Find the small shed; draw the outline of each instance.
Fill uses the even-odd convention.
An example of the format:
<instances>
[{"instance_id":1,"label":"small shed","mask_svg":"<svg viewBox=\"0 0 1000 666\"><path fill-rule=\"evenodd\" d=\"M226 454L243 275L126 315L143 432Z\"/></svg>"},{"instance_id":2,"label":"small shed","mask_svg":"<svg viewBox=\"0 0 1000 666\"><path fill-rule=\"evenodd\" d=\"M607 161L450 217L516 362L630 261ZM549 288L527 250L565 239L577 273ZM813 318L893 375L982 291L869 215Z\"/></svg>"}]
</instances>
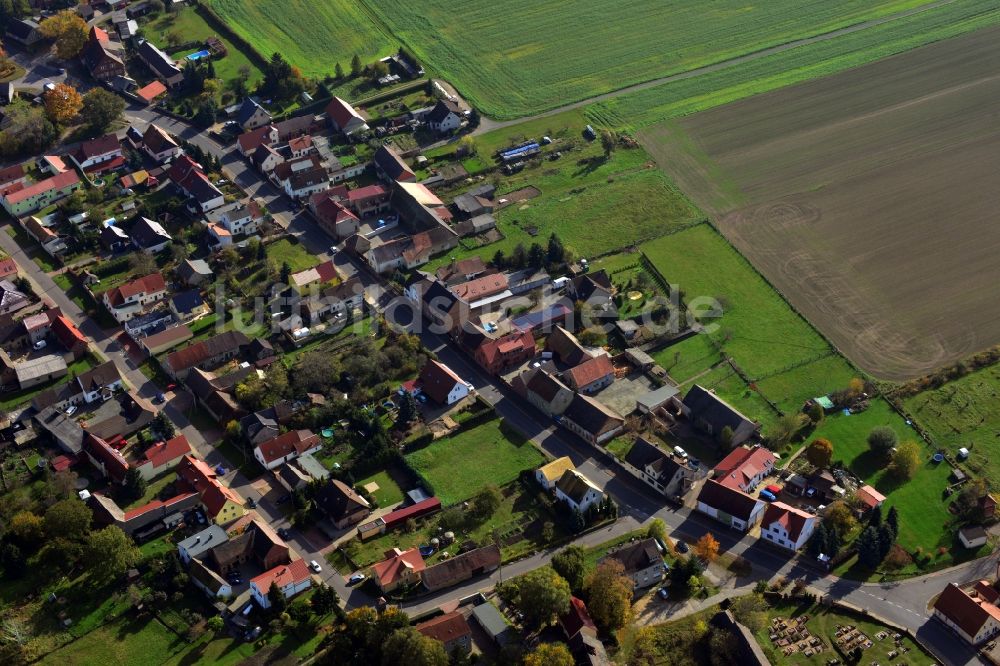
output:
<instances>
[{"instance_id":1,"label":"small shed","mask_svg":"<svg viewBox=\"0 0 1000 666\"><path fill-rule=\"evenodd\" d=\"M493 641L499 645L504 645L510 640L510 627L505 619L499 611L493 604L488 602L477 606L473 611L473 616L486 633L490 636Z\"/></svg>"},{"instance_id":2,"label":"small shed","mask_svg":"<svg viewBox=\"0 0 1000 666\"><path fill-rule=\"evenodd\" d=\"M961 483L967 481L967 476L964 471L957 467L953 467L951 470L951 479L956 483Z\"/></svg>"},{"instance_id":3,"label":"small shed","mask_svg":"<svg viewBox=\"0 0 1000 666\"><path fill-rule=\"evenodd\" d=\"M968 526L959 530L959 539L965 548L978 548L986 544L987 540L987 532L980 526Z\"/></svg>"}]
</instances>

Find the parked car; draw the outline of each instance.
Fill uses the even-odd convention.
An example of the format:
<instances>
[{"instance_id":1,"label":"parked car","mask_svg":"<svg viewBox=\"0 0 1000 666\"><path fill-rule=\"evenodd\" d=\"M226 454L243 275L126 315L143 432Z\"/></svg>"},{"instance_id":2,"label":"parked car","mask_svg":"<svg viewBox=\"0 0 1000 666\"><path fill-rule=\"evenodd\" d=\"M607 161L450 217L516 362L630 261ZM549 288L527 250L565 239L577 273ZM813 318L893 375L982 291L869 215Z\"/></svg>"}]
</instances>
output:
<instances>
[{"instance_id":1,"label":"parked car","mask_svg":"<svg viewBox=\"0 0 1000 666\"><path fill-rule=\"evenodd\" d=\"M77 412L78 408L76 405L70 405L65 409L65 413L67 416L71 416Z\"/></svg>"},{"instance_id":2,"label":"parked car","mask_svg":"<svg viewBox=\"0 0 1000 666\"><path fill-rule=\"evenodd\" d=\"M805 492L806 497L814 497L816 494L816 488L812 487L808 487Z\"/></svg>"},{"instance_id":3,"label":"parked car","mask_svg":"<svg viewBox=\"0 0 1000 666\"><path fill-rule=\"evenodd\" d=\"M678 552L683 554L688 552L689 548L684 541L679 540L675 542L675 547Z\"/></svg>"},{"instance_id":4,"label":"parked car","mask_svg":"<svg viewBox=\"0 0 1000 666\"><path fill-rule=\"evenodd\" d=\"M288 529L284 528L278 528L277 531L278 536L283 539L287 539L288 538L290 534Z\"/></svg>"},{"instance_id":5,"label":"parked car","mask_svg":"<svg viewBox=\"0 0 1000 666\"><path fill-rule=\"evenodd\" d=\"M766 490L777 497L782 491L782 487L776 484L772 484L765 487L765 491Z\"/></svg>"},{"instance_id":6,"label":"parked car","mask_svg":"<svg viewBox=\"0 0 1000 666\"><path fill-rule=\"evenodd\" d=\"M253 497L247 497L247 503L248 507L252 509L256 507L256 502Z\"/></svg>"},{"instance_id":7,"label":"parked car","mask_svg":"<svg viewBox=\"0 0 1000 666\"><path fill-rule=\"evenodd\" d=\"M161 404L165 401L165 397L163 393L158 393L153 401L157 404Z\"/></svg>"},{"instance_id":8,"label":"parked car","mask_svg":"<svg viewBox=\"0 0 1000 666\"><path fill-rule=\"evenodd\" d=\"M666 587L662 587L656 592L661 599L666 600L669 598L669 591Z\"/></svg>"},{"instance_id":9,"label":"parked car","mask_svg":"<svg viewBox=\"0 0 1000 666\"><path fill-rule=\"evenodd\" d=\"M360 583L366 579L366 575L359 572L352 575L347 581L349 585L355 585Z\"/></svg>"},{"instance_id":10,"label":"parked car","mask_svg":"<svg viewBox=\"0 0 1000 666\"><path fill-rule=\"evenodd\" d=\"M321 566L316 560L312 560L309 562L309 566L312 571L319 574L322 570Z\"/></svg>"},{"instance_id":11,"label":"parked car","mask_svg":"<svg viewBox=\"0 0 1000 666\"><path fill-rule=\"evenodd\" d=\"M33 349L38 350L44 349L47 345L47 341L43 339L42 339L40 340L39 340L33 344Z\"/></svg>"},{"instance_id":12,"label":"parked car","mask_svg":"<svg viewBox=\"0 0 1000 666\"><path fill-rule=\"evenodd\" d=\"M770 492L766 489L762 489L759 494L760 497L766 501L771 502L776 501L776 496Z\"/></svg>"}]
</instances>

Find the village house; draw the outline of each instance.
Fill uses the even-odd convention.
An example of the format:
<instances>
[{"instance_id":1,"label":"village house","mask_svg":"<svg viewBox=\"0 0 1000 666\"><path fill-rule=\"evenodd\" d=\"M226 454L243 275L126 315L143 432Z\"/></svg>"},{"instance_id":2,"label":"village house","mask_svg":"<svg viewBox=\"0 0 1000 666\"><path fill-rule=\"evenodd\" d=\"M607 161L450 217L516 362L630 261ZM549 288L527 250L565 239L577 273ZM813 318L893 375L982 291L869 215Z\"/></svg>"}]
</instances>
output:
<instances>
[{"instance_id":1,"label":"village house","mask_svg":"<svg viewBox=\"0 0 1000 666\"><path fill-rule=\"evenodd\" d=\"M812 535L818 521L817 517L782 502L772 502L767 506L762 518L760 535L763 539L795 553L804 546Z\"/></svg>"},{"instance_id":2,"label":"village house","mask_svg":"<svg viewBox=\"0 0 1000 666\"><path fill-rule=\"evenodd\" d=\"M17 288L10 280L2 279L0 282L0 314L9 314L27 307L31 302L28 296Z\"/></svg>"},{"instance_id":3,"label":"village house","mask_svg":"<svg viewBox=\"0 0 1000 666\"><path fill-rule=\"evenodd\" d=\"M373 184L347 191L348 208L360 218L372 217L389 210L391 194L387 188L378 184Z\"/></svg>"},{"instance_id":4,"label":"village house","mask_svg":"<svg viewBox=\"0 0 1000 666\"><path fill-rule=\"evenodd\" d=\"M612 439L624 430L626 420L613 410L594 399L581 394L576 394L560 418L559 423L589 443L597 445L601 444Z\"/></svg>"},{"instance_id":5,"label":"village house","mask_svg":"<svg viewBox=\"0 0 1000 666\"><path fill-rule=\"evenodd\" d=\"M221 542L214 542L206 554L204 550L199 556L217 572L224 575L238 570L241 565L252 562L266 571L290 562L291 549L268 524L255 513L250 512L225 527L226 539Z\"/></svg>"},{"instance_id":6,"label":"village house","mask_svg":"<svg viewBox=\"0 0 1000 666\"><path fill-rule=\"evenodd\" d=\"M180 323L189 323L209 313L209 307L204 301L200 292L196 289L191 289L175 293L169 300L169 310Z\"/></svg>"},{"instance_id":7,"label":"village house","mask_svg":"<svg viewBox=\"0 0 1000 666\"><path fill-rule=\"evenodd\" d=\"M416 174L406 163L396 150L391 145L382 145L374 153L373 160L377 176L388 183L401 182L416 183Z\"/></svg>"},{"instance_id":8,"label":"village house","mask_svg":"<svg viewBox=\"0 0 1000 666\"><path fill-rule=\"evenodd\" d=\"M102 228L99 238L101 245L111 253L117 253L122 252L128 249L132 246L132 240L128 234L115 224L110 224Z\"/></svg>"},{"instance_id":9,"label":"village house","mask_svg":"<svg viewBox=\"0 0 1000 666\"><path fill-rule=\"evenodd\" d=\"M418 548L415 547L405 551L395 548L385 552L385 559L372 565L373 576L381 591L386 594L390 593L402 587L406 588L421 583L421 573L425 570L426 566Z\"/></svg>"},{"instance_id":10,"label":"village house","mask_svg":"<svg viewBox=\"0 0 1000 666\"><path fill-rule=\"evenodd\" d=\"M216 524L223 525L241 517L246 513L241 496L234 490L223 484L215 471L205 462L190 455L185 455L177 467L178 477L190 488L199 495L201 505L208 519Z\"/></svg>"},{"instance_id":11,"label":"village house","mask_svg":"<svg viewBox=\"0 0 1000 666\"><path fill-rule=\"evenodd\" d=\"M68 170L51 177L34 183L23 188L9 191L2 196L2 204L7 213L14 217L21 217L45 207L68 196L81 187L81 182L75 170Z\"/></svg>"},{"instance_id":12,"label":"village house","mask_svg":"<svg viewBox=\"0 0 1000 666\"><path fill-rule=\"evenodd\" d=\"M52 257L57 257L62 255L68 250L68 246L62 236L51 227L36 216L21 217L21 225L28 235L38 242L44 251Z\"/></svg>"},{"instance_id":13,"label":"village house","mask_svg":"<svg viewBox=\"0 0 1000 666\"><path fill-rule=\"evenodd\" d=\"M437 227L406 237L398 238L379 245L372 246L365 255L365 259L376 273L383 274L402 268L413 269L427 262L433 257L456 247L458 243L458 237L446 227Z\"/></svg>"},{"instance_id":14,"label":"village house","mask_svg":"<svg viewBox=\"0 0 1000 666\"><path fill-rule=\"evenodd\" d=\"M136 54L164 84L170 88L175 88L184 82L184 72L178 67L176 61L149 41L140 39L136 49Z\"/></svg>"},{"instance_id":15,"label":"village house","mask_svg":"<svg viewBox=\"0 0 1000 666\"><path fill-rule=\"evenodd\" d=\"M342 283L324 287L306 297L301 304L301 313L303 318L311 326L329 318L351 318L356 313L361 311L364 301L364 286L359 277L354 277Z\"/></svg>"},{"instance_id":16,"label":"village house","mask_svg":"<svg viewBox=\"0 0 1000 666\"><path fill-rule=\"evenodd\" d=\"M418 385L421 392L437 404L442 405L452 405L468 396L471 390L471 385L463 380L446 365L436 360L430 359L422 369L418 379Z\"/></svg>"},{"instance_id":17,"label":"village house","mask_svg":"<svg viewBox=\"0 0 1000 666\"><path fill-rule=\"evenodd\" d=\"M758 522L765 507L763 502L740 491L710 479L705 482L697 498L697 510L708 515L724 524L744 532L748 531Z\"/></svg>"},{"instance_id":18,"label":"village house","mask_svg":"<svg viewBox=\"0 0 1000 666\"><path fill-rule=\"evenodd\" d=\"M349 137L356 133L369 131L369 127L365 121L354 107L339 97L334 97L326 108L325 112L330 124L334 130L343 134Z\"/></svg>"},{"instance_id":19,"label":"village house","mask_svg":"<svg viewBox=\"0 0 1000 666\"><path fill-rule=\"evenodd\" d=\"M390 201L393 209L399 212L401 222L413 233L429 229L442 228L448 231L457 241L458 235L450 226L452 214L439 198L424 185L420 183L396 182L392 190Z\"/></svg>"},{"instance_id":20,"label":"village house","mask_svg":"<svg viewBox=\"0 0 1000 666\"><path fill-rule=\"evenodd\" d=\"M415 629L422 634L434 640L440 641L443 645L446 653L450 655L455 653L466 654L471 651L472 641L472 635L470 626L464 615L458 610L443 614L415 625Z\"/></svg>"},{"instance_id":21,"label":"village house","mask_svg":"<svg viewBox=\"0 0 1000 666\"><path fill-rule=\"evenodd\" d=\"M110 445L103 439L88 432L84 441L83 451L90 464L104 477L117 484L124 484L129 468L129 464L121 453Z\"/></svg>"},{"instance_id":22,"label":"village house","mask_svg":"<svg viewBox=\"0 0 1000 666\"><path fill-rule=\"evenodd\" d=\"M499 567L501 560L500 548L494 544L472 550L426 568L423 573L422 580L426 590L433 592L450 587L474 578L490 573Z\"/></svg>"},{"instance_id":23,"label":"village house","mask_svg":"<svg viewBox=\"0 0 1000 666\"><path fill-rule=\"evenodd\" d=\"M298 159L285 161L276 165L271 173L271 179L284 191L287 196L298 199L306 198L314 194L327 190L330 186L329 177L325 169L315 155L311 155Z\"/></svg>"},{"instance_id":24,"label":"village house","mask_svg":"<svg viewBox=\"0 0 1000 666\"><path fill-rule=\"evenodd\" d=\"M607 354L600 354L587 360L563 373L563 378L571 388L581 393L592 394L613 383L615 376L613 364Z\"/></svg>"},{"instance_id":25,"label":"village house","mask_svg":"<svg viewBox=\"0 0 1000 666\"><path fill-rule=\"evenodd\" d=\"M678 497L686 493L692 485L694 474L683 462L676 459L657 446L642 437L637 437L629 451L621 461L624 468L659 492L668 497Z\"/></svg>"},{"instance_id":26,"label":"village house","mask_svg":"<svg viewBox=\"0 0 1000 666\"><path fill-rule=\"evenodd\" d=\"M342 529L361 522L371 514L371 504L351 488L337 479L329 479L316 491L315 502L316 506L324 512L337 529Z\"/></svg>"},{"instance_id":27,"label":"village house","mask_svg":"<svg viewBox=\"0 0 1000 666\"><path fill-rule=\"evenodd\" d=\"M145 217L140 217L139 221L133 226L130 233L132 243L137 250L153 254L163 251L172 243L173 239L161 224Z\"/></svg>"},{"instance_id":28,"label":"village house","mask_svg":"<svg viewBox=\"0 0 1000 666\"><path fill-rule=\"evenodd\" d=\"M106 31L97 26L93 26L90 30L87 41L80 55L83 65L94 79L103 82L108 82L118 76L126 76L127 72L122 57L110 47L110 39Z\"/></svg>"},{"instance_id":29,"label":"village house","mask_svg":"<svg viewBox=\"0 0 1000 666\"><path fill-rule=\"evenodd\" d=\"M513 379L511 383L512 388L536 408L547 416L558 416L562 414L573 400L574 395L573 391L543 367L531 367Z\"/></svg>"},{"instance_id":30,"label":"village house","mask_svg":"<svg viewBox=\"0 0 1000 666\"><path fill-rule=\"evenodd\" d=\"M488 270L481 257L475 256L469 258L457 260L453 260L449 263L437 269L435 276L439 282L449 287L478 278Z\"/></svg>"},{"instance_id":31,"label":"village house","mask_svg":"<svg viewBox=\"0 0 1000 666\"><path fill-rule=\"evenodd\" d=\"M757 485L773 471L776 458L771 451L759 445L750 448L738 447L731 452L714 467L714 479L725 486L748 493L756 489Z\"/></svg>"},{"instance_id":32,"label":"village house","mask_svg":"<svg viewBox=\"0 0 1000 666\"><path fill-rule=\"evenodd\" d=\"M332 260L328 260L309 268L289 275L289 286L297 295L302 296L317 293L327 286L339 282L339 275Z\"/></svg>"},{"instance_id":33,"label":"village house","mask_svg":"<svg viewBox=\"0 0 1000 666\"><path fill-rule=\"evenodd\" d=\"M335 239L344 239L358 232L360 221L358 217L342 203L342 199L332 194L333 190L328 190L311 195L307 206L323 231Z\"/></svg>"},{"instance_id":34,"label":"village house","mask_svg":"<svg viewBox=\"0 0 1000 666\"><path fill-rule=\"evenodd\" d=\"M559 618L559 624L562 629L572 655L580 666L610 666L611 662L602 643L598 637L598 632L595 624L589 613L585 603L575 596L571 596L569 611Z\"/></svg>"},{"instance_id":35,"label":"village house","mask_svg":"<svg viewBox=\"0 0 1000 666\"><path fill-rule=\"evenodd\" d=\"M565 471L555 485L555 494L557 499L566 503L572 510L584 513L591 507L603 501L605 497L604 493L584 475L574 469Z\"/></svg>"},{"instance_id":36,"label":"village house","mask_svg":"<svg viewBox=\"0 0 1000 666\"><path fill-rule=\"evenodd\" d=\"M265 218L264 212L260 204L253 198L248 198L230 203L209 212L205 216L208 223L218 225L227 230L232 236L251 235L257 233Z\"/></svg>"},{"instance_id":37,"label":"village house","mask_svg":"<svg viewBox=\"0 0 1000 666\"><path fill-rule=\"evenodd\" d=\"M106 291L103 296L103 303L115 320L121 323L126 322L139 314L149 305L162 300L166 294L166 284L162 274L154 273L131 281Z\"/></svg>"},{"instance_id":38,"label":"village house","mask_svg":"<svg viewBox=\"0 0 1000 666\"><path fill-rule=\"evenodd\" d=\"M181 192L191 200L189 207L198 212L205 213L224 204L225 202L223 193L215 186L204 172L201 166L186 155L175 160L168 171L168 177Z\"/></svg>"},{"instance_id":39,"label":"village house","mask_svg":"<svg viewBox=\"0 0 1000 666\"><path fill-rule=\"evenodd\" d=\"M284 163L285 159L277 149L270 145L261 143L251 155L250 160L260 173L270 177L278 166Z\"/></svg>"},{"instance_id":40,"label":"village house","mask_svg":"<svg viewBox=\"0 0 1000 666\"><path fill-rule=\"evenodd\" d=\"M193 333L187 325L180 325L149 335L140 338L138 342L142 348L146 350L149 354L155 356L165 352L189 340L193 337Z\"/></svg>"},{"instance_id":41,"label":"village house","mask_svg":"<svg viewBox=\"0 0 1000 666\"><path fill-rule=\"evenodd\" d=\"M235 397L235 390L237 385L258 372L256 368L249 366L220 376L213 372L205 371L195 367L190 370L184 382L199 405L213 418L220 423L226 423L239 420L246 416L246 411Z\"/></svg>"},{"instance_id":42,"label":"village house","mask_svg":"<svg viewBox=\"0 0 1000 666\"><path fill-rule=\"evenodd\" d=\"M479 333L463 334L460 338L460 344L471 353L475 361L488 373L496 375L519 366L534 357L536 351L534 338L530 333L516 332L494 339Z\"/></svg>"},{"instance_id":43,"label":"village house","mask_svg":"<svg viewBox=\"0 0 1000 666\"><path fill-rule=\"evenodd\" d=\"M98 493L93 493L87 502L93 513L95 526L114 525L127 534L138 539L175 527L183 520L183 513L198 506L199 500L197 493L184 490L165 500L155 499L144 505L124 511L108 496Z\"/></svg>"},{"instance_id":44,"label":"village house","mask_svg":"<svg viewBox=\"0 0 1000 666\"><path fill-rule=\"evenodd\" d=\"M141 459L135 466L143 478L148 481L168 471L176 466L184 456L191 454L191 447L186 437L181 434L166 441L157 442L144 451Z\"/></svg>"},{"instance_id":45,"label":"village house","mask_svg":"<svg viewBox=\"0 0 1000 666\"><path fill-rule=\"evenodd\" d=\"M557 326L547 338L545 347L546 351L551 352L562 364L572 367L578 365L591 358L592 354L582 345L573 333L561 326Z\"/></svg>"},{"instance_id":46,"label":"village house","mask_svg":"<svg viewBox=\"0 0 1000 666\"><path fill-rule=\"evenodd\" d=\"M208 263L203 259L187 259L180 263L177 268L177 274L179 279L185 284L189 286L196 286L210 280L214 277L214 273Z\"/></svg>"},{"instance_id":47,"label":"village house","mask_svg":"<svg viewBox=\"0 0 1000 666\"><path fill-rule=\"evenodd\" d=\"M561 479L563 475L566 471L572 470L576 467L568 456L563 456L552 461L535 470L535 480L547 491L553 491L557 482Z\"/></svg>"},{"instance_id":48,"label":"village house","mask_svg":"<svg viewBox=\"0 0 1000 666\"><path fill-rule=\"evenodd\" d=\"M164 130L151 122L145 132L141 134L141 140L135 145L158 163L162 164L171 160L181 154L181 149L177 142Z\"/></svg>"},{"instance_id":49,"label":"village house","mask_svg":"<svg viewBox=\"0 0 1000 666\"><path fill-rule=\"evenodd\" d=\"M261 443L254 448L254 456L260 464L269 470L273 469L306 453L312 454L318 452L322 447L322 442L318 436L309 430L293 430Z\"/></svg>"},{"instance_id":50,"label":"village house","mask_svg":"<svg viewBox=\"0 0 1000 666\"><path fill-rule=\"evenodd\" d=\"M970 645L977 646L996 637L1000 630L1000 610L997 606L998 592L986 581L979 581L970 589L966 590L953 583L948 583L933 604L933 615L942 622Z\"/></svg>"},{"instance_id":51,"label":"village house","mask_svg":"<svg viewBox=\"0 0 1000 666\"><path fill-rule=\"evenodd\" d=\"M116 391L122 389L123 381L116 366L113 361L107 361L82 373L76 377L75 381L79 388L83 401L88 404L105 401L111 398Z\"/></svg>"},{"instance_id":52,"label":"village house","mask_svg":"<svg viewBox=\"0 0 1000 666\"><path fill-rule=\"evenodd\" d=\"M441 99L424 117L424 119L430 129L440 134L443 134L454 131L460 127L464 116L463 112L457 103L446 99Z\"/></svg>"},{"instance_id":53,"label":"village house","mask_svg":"<svg viewBox=\"0 0 1000 666\"><path fill-rule=\"evenodd\" d=\"M235 118L235 122L245 131L253 130L271 124L272 117L270 113L266 110L254 99L249 97L244 99L237 112Z\"/></svg>"},{"instance_id":54,"label":"village house","mask_svg":"<svg viewBox=\"0 0 1000 666\"><path fill-rule=\"evenodd\" d=\"M681 406L682 412L698 429L718 439L722 438L724 432L728 430L732 434L726 443L730 446L738 446L758 434L761 426L744 415L714 393L696 384L691 387L685 396Z\"/></svg>"},{"instance_id":55,"label":"village house","mask_svg":"<svg viewBox=\"0 0 1000 666\"><path fill-rule=\"evenodd\" d=\"M646 538L621 547L611 552L602 560L615 560L622 564L626 575L632 579L634 589L639 589L656 584L662 579L665 569L663 560L654 538Z\"/></svg>"},{"instance_id":56,"label":"village house","mask_svg":"<svg viewBox=\"0 0 1000 666\"><path fill-rule=\"evenodd\" d=\"M253 598L260 607L266 610L272 605L268 594L272 586L276 586L287 600L311 587L312 579L308 566L304 560L297 559L286 565L281 565L269 570L250 580L250 591Z\"/></svg>"},{"instance_id":57,"label":"village house","mask_svg":"<svg viewBox=\"0 0 1000 666\"><path fill-rule=\"evenodd\" d=\"M92 176L98 175L105 172L121 168L125 163L120 142L115 134L108 134L101 137L82 142L75 151L69 154L70 160L81 170Z\"/></svg>"},{"instance_id":58,"label":"village house","mask_svg":"<svg viewBox=\"0 0 1000 666\"><path fill-rule=\"evenodd\" d=\"M249 339L241 331L226 331L190 346L171 353L166 358L162 363L164 369L174 380L183 380L191 368L211 369L239 355L242 347L249 343Z\"/></svg>"},{"instance_id":59,"label":"village house","mask_svg":"<svg viewBox=\"0 0 1000 666\"><path fill-rule=\"evenodd\" d=\"M39 24L35 21L31 19L19 19L13 17L7 20L6 33L7 38L25 47L29 47L40 41L44 38L39 29Z\"/></svg>"}]
</instances>

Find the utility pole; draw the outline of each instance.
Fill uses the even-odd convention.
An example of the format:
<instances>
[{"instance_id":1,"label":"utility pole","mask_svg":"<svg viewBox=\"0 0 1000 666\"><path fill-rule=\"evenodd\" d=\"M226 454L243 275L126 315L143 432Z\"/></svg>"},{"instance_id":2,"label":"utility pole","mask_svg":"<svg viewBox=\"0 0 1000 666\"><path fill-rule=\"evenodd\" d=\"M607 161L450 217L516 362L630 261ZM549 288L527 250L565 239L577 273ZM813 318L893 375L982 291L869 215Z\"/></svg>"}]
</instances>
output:
<instances>
[{"instance_id":1,"label":"utility pole","mask_svg":"<svg viewBox=\"0 0 1000 666\"><path fill-rule=\"evenodd\" d=\"M500 549L500 543L499 534L497 528L492 529L493 542L496 545L499 551ZM500 562L498 569L499 571L499 584L503 584L502 559L501 555ZM998 571L1000 571L1000 565L998 565Z\"/></svg>"}]
</instances>

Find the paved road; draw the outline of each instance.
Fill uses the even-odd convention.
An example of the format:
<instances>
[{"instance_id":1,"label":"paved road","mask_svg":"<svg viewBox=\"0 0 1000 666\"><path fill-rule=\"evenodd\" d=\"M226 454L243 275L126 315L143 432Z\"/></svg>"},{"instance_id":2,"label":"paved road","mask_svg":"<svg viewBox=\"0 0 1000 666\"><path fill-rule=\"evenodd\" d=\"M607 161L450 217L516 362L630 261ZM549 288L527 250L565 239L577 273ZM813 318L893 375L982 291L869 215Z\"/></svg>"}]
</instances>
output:
<instances>
[{"instance_id":1,"label":"paved road","mask_svg":"<svg viewBox=\"0 0 1000 666\"><path fill-rule=\"evenodd\" d=\"M939 0L939 1L913 8L890 15L856 24L826 33L793 41L706 66L632 85L610 92L598 95L537 114L506 121L497 121L482 116L480 124L472 133L477 135L529 121L551 116L631 93L711 73L734 66L773 55L795 48L836 38L848 34L875 27L922 12L955 2L957 0Z\"/></svg>"}]
</instances>

